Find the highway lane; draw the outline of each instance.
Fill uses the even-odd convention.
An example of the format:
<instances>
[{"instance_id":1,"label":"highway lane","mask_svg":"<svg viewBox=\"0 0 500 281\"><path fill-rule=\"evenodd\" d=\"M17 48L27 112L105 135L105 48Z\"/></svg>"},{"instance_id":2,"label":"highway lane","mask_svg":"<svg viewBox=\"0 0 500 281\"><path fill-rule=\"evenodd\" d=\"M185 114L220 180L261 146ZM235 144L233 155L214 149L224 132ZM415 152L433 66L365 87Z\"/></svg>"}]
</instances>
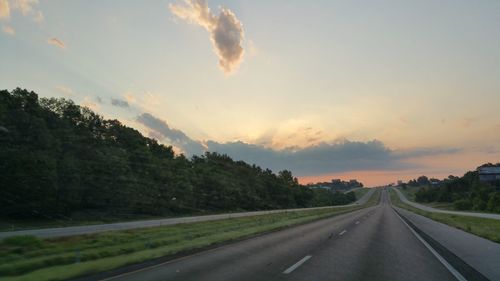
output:
<instances>
[{"instance_id":1,"label":"highway lane","mask_svg":"<svg viewBox=\"0 0 500 281\"><path fill-rule=\"evenodd\" d=\"M500 220L500 214L483 213L475 212L455 211L443 210L434 208L427 206L408 200L401 191L396 188L392 189L397 193L400 200L407 204L419 209L430 212L448 214L467 216L485 218Z\"/></svg>"},{"instance_id":2,"label":"highway lane","mask_svg":"<svg viewBox=\"0 0 500 281\"><path fill-rule=\"evenodd\" d=\"M125 230L129 229L153 227L172 225L183 223L189 223L224 219L268 214L295 211L302 211L318 209L338 208L362 205L368 201L375 190L372 189L355 202L351 204L334 206L307 208L287 209L231 213L211 215L183 217L160 219L125 222L104 224L64 227L25 230L0 232L0 239L7 237L21 235L31 235L44 238L51 237L58 237L97 233L107 231Z\"/></svg>"},{"instance_id":3,"label":"highway lane","mask_svg":"<svg viewBox=\"0 0 500 281\"><path fill-rule=\"evenodd\" d=\"M387 192L383 191L379 205L326 219L261 236L140 270L113 277L108 280L139 280L143 281L164 280L236 280L240 281L249 280L445 280L457 280L417 238L389 206Z\"/></svg>"}]
</instances>

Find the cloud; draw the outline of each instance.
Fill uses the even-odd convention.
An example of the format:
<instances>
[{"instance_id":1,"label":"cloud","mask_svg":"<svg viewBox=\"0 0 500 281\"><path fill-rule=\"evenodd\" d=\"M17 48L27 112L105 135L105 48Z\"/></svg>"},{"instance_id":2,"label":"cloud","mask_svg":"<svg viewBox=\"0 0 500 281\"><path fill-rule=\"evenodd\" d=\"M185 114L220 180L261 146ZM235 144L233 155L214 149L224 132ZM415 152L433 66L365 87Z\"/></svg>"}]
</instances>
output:
<instances>
[{"instance_id":1,"label":"cloud","mask_svg":"<svg viewBox=\"0 0 500 281\"><path fill-rule=\"evenodd\" d=\"M220 143L211 141L207 142L208 150L226 154L237 160L241 160L277 171L284 169L289 169L299 176L357 170L383 169L384 168L399 169L408 167L408 165L394 158L392 151L379 141L361 142L344 140L339 142L329 143L323 143L303 148L288 148L277 150L238 141L239 142Z\"/></svg>"},{"instance_id":2,"label":"cloud","mask_svg":"<svg viewBox=\"0 0 500 281\"><path fill-rule=\"evenodd\" d=\"M264 168L268 168L276 172L285 169L290 170L298 176L307 176L354 171L363 171L390 170L394 171L420 167L419 164L412 163L408 160L421 157L445 154L454 154L462 150L454 148L420 148L404 150L393 150L389 148L380 141L374 140L365 142L342 139L332 142L323 142L304 147L288 147L280 149L274 149L261 144L252 144L239 141L223 143L209 140L203 143L192 139L180 130L170 128L166 122L148 113L143 113L137 117L137 121L149 129L149 136L161 140L167 139L170 144L184 151L187 156L198 155L208 151L226 154L236 160L241 160L251 164L255 164Z\"/></svg>"},{"instance_id":3,"label":"cloud","mask_svg":"<svg viewBox=\"0 0 500 281\"><path fill-rule=\"evenodd\" d=\"M118 107L124 108L128 108L129 107L129 103L125 100L118 99L112 98L111 99L111 105Z\"/></svg>"},{"instance_id":4,"label":"cloud","mask_svg":"<svg viewBox=\"0 0 500 281\"><path fill-rule=\"evenodd\" d=\"M334 173L359 170L399 170L411 168L415 168L416 164L409 163L407 160L418 157L441 154L452 154L461 150L455 149L425 148L402 151L396 151L386 147L382 142L375 140L366 142L343 140L330 143L322 143L302 148L295 147L276 150L271 148L258 145L250 144L239 141L235 142L221 143L210 141L207 142L207 150L226 154L236 160L241 160L277 171L287 168L299 176L315 175L330 173Z\"/></svg>"},{"instance_id":5,"label":"cloud","mask_svg":"<svg viewBox=\"0 0 500 281\"><path fill-rule=\"evenodd\" d=\"M80 104L83 106L88 108L94 111L94 112L98 112L100 110L100 106L94 102L93 98L89 96L85 96Z\"/></svg>"},{"instance_id":6,"label":"cloud","mask_svg":"<svg viewBox=\"0 0 500 281\"><path fill-rule=\"evenodd\" d=\"M7 25L3 25L2 27L2 31L7 34L11 35L15 35L15 31L11 26Z\"/></svg>"},{"instance_id":7,"label":"cloud","mask_svg":"<svg viewBox=\"0 0 500 281\"><path fill-rule=\"evenodd\" d=\"M38 12L34 13L33 17L32 17L35 22L39 24L41 24L44 20L44 16L42 12L40 11L36 11Z\"/></svg>"},{"instance_id":8,"label":"cloud","mask_svg":"<svg viewBox=\"0 0 500 281\"><path fill-rule=\"evenodd\" d=\"M61 49L66 49L66 46L64 42L57 38L51 38L47 40L47 43L55 46Z\"/></svg>"},{"instance_id":9,"label":"cloud","mask_svg":"<svg viewBox=\"0 0 500 281\"><path fill-rule=\"evenodd\" d=\"M56 85L56 90L63 94L64 95L68 97L76 96L75 95L76 93L71 88L61 85L57 86Z\"/></svg>"},{"instance_id":10,"label":"cloud","mask_svg":"<svg viewBox=\"0 0 500 281\"><path fill-rule=\"evenodd\" d=\"M8 1L6 0L0 0L0 19L8 19L10 16L10 6Z\"/></svg>"},{"instance_id":11,"label":"cloud","mask_svg":"<svg viewBox=\"0 0 500 281\"><path fill-rule=\"evenodd\" d=\"M13 5L12 4L13 9L17 9L25 16L29 15L34 13L34 9L33 6L37 4L38 4L38 0L16 0L12 1Z\"/></svg>"},{"instance_id":12,"label":"cloud","mask_svg":"<svg viewBox=\"0 0 500 281\"><path fill-rule=\"evenodd\" d=\"M201 143L193 140L181 131L179 130L170 128L168 124L164 121L148 113L144 113L136 117L137 121L145 126L150 130L149 135L156 138L161 141L162 140L166 140L172 145L182 149L185 153L189 156L196 154L202 154L205 149Z\"/></svg>"},{"instance_id":13,"label":"cloud","mask_svg":"<svg viewBox=\"0 0 500 281\"><path fill-rule=\"evenodd\" d=\"M35 8L35 5L38 5L38 0L0 0L0 19L9 19L11 12L15 10L20 12L24 16L28 16L32 18L35 22L39 23L43 22L44 18L43 13Z\"/></svg>"},{"instance_id":14,"label":"cloud","mask_svg":"<svg viewBox=\"0 0 500 281\"><path fill-rule=\"evenodd\" d=\"M180 4L170 4L169 9L174 15L191 23L199 25L205 28L210 34L210 38L216 54L219 59L219 66L225 74L230 74L236 69L243 60L244 51L242 44L244 37L244 33L242 25L233 12L227 8L222 8L218 16L211 13L206 0L185 0L184 5Z\"/></svg>"}]
</instances>

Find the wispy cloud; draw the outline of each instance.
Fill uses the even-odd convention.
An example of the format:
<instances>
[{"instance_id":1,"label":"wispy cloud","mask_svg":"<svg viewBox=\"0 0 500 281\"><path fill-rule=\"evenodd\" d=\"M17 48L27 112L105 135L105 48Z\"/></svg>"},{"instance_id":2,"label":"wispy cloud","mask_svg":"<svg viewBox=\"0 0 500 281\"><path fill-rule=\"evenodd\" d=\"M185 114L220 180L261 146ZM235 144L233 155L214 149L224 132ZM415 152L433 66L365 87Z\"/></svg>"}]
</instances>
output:
<instances>
[{"instance_id":1,"label":"wispy cloud","mask_svg":"<svg viewBox=\"0 0 500 281\"><path fill-rule=\"evenodd\" d=\"M2 27L2 31L7 34L11 35L15 35L15 31L11 26L7 25L3 25Z\"/></svg>"},{"instance_id":2,"label":"wispy cloud","mask_svg":"<svg viewBox=\"0 0 500 281\"><path fill-rule=\"evenodd\" d=\"M57 38L51 38L47 40L47 43L55 46L61 49L66 49L66 47L65 43L61 40Z\"/></svg>"},{"instance_id":3,"label":"wispy cloud","mask_svg":"<svg viewBox=\"0 0 500 281\"><path fill-rule=\"evenodd\" d=\"M219 66L225 74L230 74L236 69L243 60L244 50L242 46L244 35L242 24L231 10L222 7L219 16L213 15L209 8L206 0L185 0L184 5L180 4L170 4L169 7L171 12L178 17L203 27L210 33L210 38L215 52L219 59Z\"/></svg>"},{"instance_id":4,"label":"wispy cloud","mask_svg":"<svg viewBox=\"0 0 500 281\"><path fill-rule=\"evenodd\" d=\"M71 97L75 96L76 93L70 88L62 85L58 85L57 87L56 85L56 90L64 95L64 96Z\"/></svg>"},{"instance_id":5,"label":"wispy cloud","mask_svg":"<svg viewBox=\"0 0 500 281\"><path fill-rule=\"evenodd\" d=\"M118 107L124 108L128 108L129 107L129 103L125 100L118 99L114 98L111 98L111 105Z\"/></svg>"},{"instance_id":6,"label":"wispy cloud","mask_svg":"<svg viewBox=\"0 0 500 281\"><path fill-rule=\"evenodd\" d=\"M82 101L81 104L82 106L87 107L92 110L98 112L100 109L99 103L98 105L91 96L85 96ZM99 97L95 98L98 99L98 98Z\"/></svg>"},{"instance_id":7,"label":"wispy cloud","mask_svg":"<svg viewBox=\"0 0 500 281\"><path fill-rule=\"evenodd\" d=\"M183 132L179 130L170 128L170 126L164 121L148 113L144 113L136 117L137 121L142 124L149 129L149 135L161 141L166 140L172 145L183 150L188 156L196 154L202 154L205 149L202 144L198 142L193 140L189 137Z\"/></svg>"}]
</instances>

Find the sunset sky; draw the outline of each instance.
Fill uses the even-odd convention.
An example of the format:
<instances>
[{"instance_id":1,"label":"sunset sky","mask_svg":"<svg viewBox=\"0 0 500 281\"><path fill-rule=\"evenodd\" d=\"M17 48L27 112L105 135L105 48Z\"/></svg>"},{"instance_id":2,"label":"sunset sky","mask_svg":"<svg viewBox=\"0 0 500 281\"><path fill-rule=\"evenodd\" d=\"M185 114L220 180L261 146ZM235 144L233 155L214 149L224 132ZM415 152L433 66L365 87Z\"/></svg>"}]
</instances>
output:
<instances>
[{"instance_id":1,"label":"sunset sky","mask_svg":"<svg viewBox=\"0 0 500 281\"><path fill-rule=\"evenodd\" d=\"M116 119L188 155L200 154L207 149L278 171L289 168L304 183L335 178L349 179L356 178L370 186L415 178L422 174L442 178L451 174L459 176L485 162L500 162L500 1L421 0L417 1L185 1L74 1L0 0L0 88L10 90L20 87L35 91L42 97L64 97L91 108L106 118Z\"/></svg>"}]
</instances>

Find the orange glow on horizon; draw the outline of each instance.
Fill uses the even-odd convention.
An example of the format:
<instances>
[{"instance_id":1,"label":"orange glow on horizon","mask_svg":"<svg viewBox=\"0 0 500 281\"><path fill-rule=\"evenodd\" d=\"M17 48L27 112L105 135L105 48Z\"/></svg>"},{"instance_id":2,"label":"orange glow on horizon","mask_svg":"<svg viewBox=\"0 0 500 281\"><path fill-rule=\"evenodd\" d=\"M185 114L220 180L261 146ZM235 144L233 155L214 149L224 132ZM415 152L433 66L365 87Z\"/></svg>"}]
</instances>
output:
<instances>
[{"instance_id":1,"label":"orange glow on horizon","mask_svg":"<svg viewBox=\"0 0 500 281\"><path fill-rule=\"evenodd\" d=\"M416 174L416 172L412 170L405 170L401 171L354 171L338 173L327 174L315 176L308 176L298 177L299 183L304 184L320 182L328 182L334 179L340 179L345 181L349 181L351 179L355 179L363 183L365 187L374 187L379 186L386 185L390 183L394 183L398 180L408 181L408 180L416 178L423 174ZM436 173L430 174L424 174L429 177L443 178L447 177L450 173Z\"/></svg>"}]
</instances>

